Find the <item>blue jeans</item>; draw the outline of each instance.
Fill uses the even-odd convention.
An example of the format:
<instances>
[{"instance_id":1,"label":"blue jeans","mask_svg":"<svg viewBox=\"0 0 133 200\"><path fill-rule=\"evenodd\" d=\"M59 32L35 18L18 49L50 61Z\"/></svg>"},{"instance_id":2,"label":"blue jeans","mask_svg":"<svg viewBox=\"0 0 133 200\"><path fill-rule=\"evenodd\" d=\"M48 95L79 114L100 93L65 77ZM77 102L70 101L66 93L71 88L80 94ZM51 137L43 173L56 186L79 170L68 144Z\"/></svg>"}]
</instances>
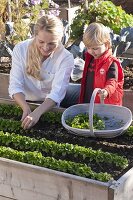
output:
<instances>
[{"instance_id":1,"label":"blue jeans","mask_svg":"<svg viewBox=\"0 0 133 200\"><path fill-rule=\"evenodd\" d=\"M60 105L60 107L67 108L78 103L79 99L80 92L80 88L81 84L69 83L69 86L68 86L66 94Z\"/></svg>"},{"instance_id":2,"label":"blue jeans","mask_svg":"<svg viewBox=\"0 0 133 200\"><path fill-rule=\"evenodd\" d=\"M80 88L81 84L69 83L66 94L64 98L60 104L60 107L67 108L78 103L79 99L80 92ZM32 103L36 103L40 104L44 101L33 101L27 100L27 102Z\"/></svg>"}]
</instances>

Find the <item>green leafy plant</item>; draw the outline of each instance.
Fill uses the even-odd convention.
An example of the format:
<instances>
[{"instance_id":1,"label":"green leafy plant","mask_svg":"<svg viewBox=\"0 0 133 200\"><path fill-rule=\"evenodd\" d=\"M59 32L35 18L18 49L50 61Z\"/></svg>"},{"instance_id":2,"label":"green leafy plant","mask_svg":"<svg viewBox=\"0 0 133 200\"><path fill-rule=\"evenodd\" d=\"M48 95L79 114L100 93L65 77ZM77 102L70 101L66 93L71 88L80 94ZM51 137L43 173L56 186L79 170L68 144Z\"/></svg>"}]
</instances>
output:
<instances>
[{"instance_id":1,"label":"green leafy plant","mask_svg":"<svg viewBox=\"0 0 133 200\"><path fill-rule=\"evenodd\" d=\"M85 164L77 163L69 161L61 160L57 160L52 157L43 157L41 153L34 151L35 152L28 151L26 152L22 151L18 151L8 147L0 147L0 156L5 158L12 159L18 161L27 163L39 166L46 167L52 169L61 171L76 175L94 179L99 180L105 182L109 181L109 180L113 179L111 175L105 172L106 173L99 172L101 173L97 173L95 172L89 167Z\"/></svg>"},{"instance_id":2,"label":"green leafy plant","mask_svg":"<svg viewBox=\"0 0 133 200\"><path fill-rule=\"evenodd\" d=\"M25 0L21 0L17 3L13 1L11 3L12 16L11 17L14 24L13 26L15 31L15 33L9 36L8 39L11 43L11 44L15 45L15 44L28 38L31 37L32 32L31 29L31 25L35 23L40 16L40 11L45 9L47 10L49 5L47 0L42 0L42 3L29 6L25 6ZM27 17L23 17L26 16L27 14Z\"/></svg>"},{"instance_id":3,"label":"green leafy plant","mask_svg":"<svg viewBox=\"0 0 133 200\"><path fill-rule=\"evenodd\" d=\"M106 26L110 27L114 32L115 33L119 33L122 28L130 26L132 27L133 25L133 15L129 14L126 13L121 7L122 6L115 6L111 1L95 0L94 1L90 3L87 10L82 6L81 9L78 10L72 24L71 25L71 37L72 39L76 39L82 37L85 25L87 25L93 22L98 22L102 23Z\"/></svg>"},{"instance_id":4,"label":"green leafy plant","mask_svg":"<svg viewBox=\"0 0 133 200\"><path fill-rule=\"evenodd\" d=\"M22 109L18 106L5 104L1 104L0 107L0 116L2 116L4 118L11 118L16 120L17 118L17 120L21 118L22 114ZM61 122L61 117L62 113L60 112L48 112L44 114L43 114L40 119L41 122L59 123Z\"/></svg>"},{"instance_id":5,"label":"green leafy plant","mask_svg":"<svg viewBox=\"0 0 133 200\"><path fill-rule=\"evenodd\" d=\"M5 25L3 21L3 16L6 8L7 2L6 0L1 0L0 5L0 40L3 40L4 39L5 31Z\"/></svg>"},{"instance_id":6,"label":"green leafy plant","mask_svg":"<svg viewBox=\"0 0 133 200\"><path fill-rule=\"evenodd\" d=\"M133 125L131 126L130 126L126 132L127 135L131 137L133 136Z\"/></svg>"},{"instance_id":7,"label":"green leafy plant","mask_svg":"<svg viewBox=\"0 0 133 200\"><path fill-rule=\"evenodd\" d=\"M49 155L57 157L64 156L65 159L66 157L66 156L70 155L74 157L79 157L81 162L84 163L84 160L87 159L87 163L89 161L95 160L97 163L101 163L103 162L111 164L116 164L114 165L118 166L123 169L127 167L128 165L128 160L125 158L116 154L111 153L107 152L103 152L102 150L94 150L90 148L87 148L76 145L65 143L67 144L60 144L54 141L51 141L44 139L39 140L32 138L12 133L11 134L6 132L7 133L0 131L0 145L10 146L10 145L14 148L25 151L26 150L34 151L38 151L42 153L46 153Z\"/></svg>"},{"instance_id":8,"label":"green leafy plant","mask_svg":"<svg viewBox=\"0 0 133 200\"><path fill-rule=\"evenodd\" d=\"M84 129L88 129L90 128L89 123L89 121L88 114L79 114L74 117L73 118L71 117L66 120L66 123L70 126L74 128ZM94 114L93 117L93 121L94 129L103 130L105 128L105 124L101 117L96 114Z\"/></svg>"}]
</instances>

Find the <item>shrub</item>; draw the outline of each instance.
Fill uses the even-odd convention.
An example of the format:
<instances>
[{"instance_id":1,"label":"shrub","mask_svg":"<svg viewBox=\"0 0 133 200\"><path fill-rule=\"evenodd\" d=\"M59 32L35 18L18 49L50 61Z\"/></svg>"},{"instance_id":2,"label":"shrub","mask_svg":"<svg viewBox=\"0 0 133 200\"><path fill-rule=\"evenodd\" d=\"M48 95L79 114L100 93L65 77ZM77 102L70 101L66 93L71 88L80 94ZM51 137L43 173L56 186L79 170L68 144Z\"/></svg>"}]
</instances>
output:
<instances>
[{"instance_id":1,"label":"shrub","mask_svg":"<svg viewBox=\"0 0 133 200\"><path fill-rule=\"evenodd\" d=\"M102 23L106 26L110 27L114 32L114 33L119 34L120 30L125 27L133 26L133 15L129 14L126 13L121 7L122 6L116 6L110 1L106 1L100 0L102 1L95 0L89 4L87 9L83 6L76 12L76 16L74 19L72 24L71 25L71 38L74 39L80 38L83 34L84 28L84 26L89 24L93 22L98 22Z\"/></svg>"}]
</instances>

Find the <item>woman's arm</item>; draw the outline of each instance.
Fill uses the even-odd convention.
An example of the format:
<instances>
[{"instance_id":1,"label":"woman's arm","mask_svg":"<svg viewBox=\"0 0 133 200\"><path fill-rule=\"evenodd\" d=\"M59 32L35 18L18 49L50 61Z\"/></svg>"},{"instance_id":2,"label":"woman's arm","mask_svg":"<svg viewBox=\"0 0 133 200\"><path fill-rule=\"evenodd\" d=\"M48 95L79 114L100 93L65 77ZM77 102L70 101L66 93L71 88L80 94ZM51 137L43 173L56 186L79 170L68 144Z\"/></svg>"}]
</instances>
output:
<instances>
[{"instance_id":1,"label":"woman's arm","mask_svg":"<svg viewBox=\"0 0 133 200\"><path fill-rule=\"evenodd\" d=\"M32 112L31 111L31 110L28 104L25 99L25 97L23 93L18 93L14 95L13 94L13 98L16 102L22 109L23 110L23 114L21 119L22 123L22 127L25 129L31 128L33 126L37 123L39 119L42 114L48 111L57 104L51 99L47 98L46 97L45 101Z\"/></svg>"},{"instance_id":2,"label":"woman's arm","mask_svg":"<svg viewBox=\"0 0 133 200\"><path fill-rule=\"evenodd\" d=\"M52 84L51 92L48 94L46 98L49 98L54 100L57 104L57 106L59 106L61 101L62 101L65 96L68 85L69 84L70 76L72 69L74 66L74 60L72 55L70 54L67 55L67 56L63 58L58 68L58 69L55 74Z\"/></svg>"},{"instance_id":3,"label":"woman's arm","mask_svg":"<svg viewBox=\"0 0 133 200\"><path fill-rule=\"evenodd\" d=\"M9 85L8 92L9 90L9 95L12 99L13 97L13 95L19 93L23 93L23 94L25 93L24 88L24 68L26 61L26 56L24 52L23 51L24 48L26 52L26 47L22 43L18 43L14 48L13 50L12 59L12 64L10 72Z\"/></svg>"},{"instance_id":4,"label":"woman's arm","mask_svg":"<svg viewBox=\"0 0 133 200\"><path fill-rule=\"evenodd\" d=\"M23 114L21 120L22 122L25 118L26 117L31 113L31 112L30 108L25 99L25 95L22 93L17 93L13 95L13 98L18 105L22 108L23 112Z\"/></svg>"}]
</instances>

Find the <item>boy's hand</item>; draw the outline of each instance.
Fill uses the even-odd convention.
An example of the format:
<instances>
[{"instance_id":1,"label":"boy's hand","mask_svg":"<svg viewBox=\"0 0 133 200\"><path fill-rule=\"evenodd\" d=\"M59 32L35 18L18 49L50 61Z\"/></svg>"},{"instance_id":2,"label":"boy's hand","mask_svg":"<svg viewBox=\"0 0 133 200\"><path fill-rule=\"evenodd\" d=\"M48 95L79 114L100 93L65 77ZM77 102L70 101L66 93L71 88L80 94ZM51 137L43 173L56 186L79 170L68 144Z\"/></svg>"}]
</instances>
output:
<instances>
[{"instance_id":1,"label":"boy's hand","mask_svg":"<svg viewBox=\"0 0 133 200\"><path fill-rule=\"evenodd\" d=\"M100 93L100 97L101 99L105 99L108 95L108 93L106 89L101 89Z\"/></svg>"}]
</instances>

